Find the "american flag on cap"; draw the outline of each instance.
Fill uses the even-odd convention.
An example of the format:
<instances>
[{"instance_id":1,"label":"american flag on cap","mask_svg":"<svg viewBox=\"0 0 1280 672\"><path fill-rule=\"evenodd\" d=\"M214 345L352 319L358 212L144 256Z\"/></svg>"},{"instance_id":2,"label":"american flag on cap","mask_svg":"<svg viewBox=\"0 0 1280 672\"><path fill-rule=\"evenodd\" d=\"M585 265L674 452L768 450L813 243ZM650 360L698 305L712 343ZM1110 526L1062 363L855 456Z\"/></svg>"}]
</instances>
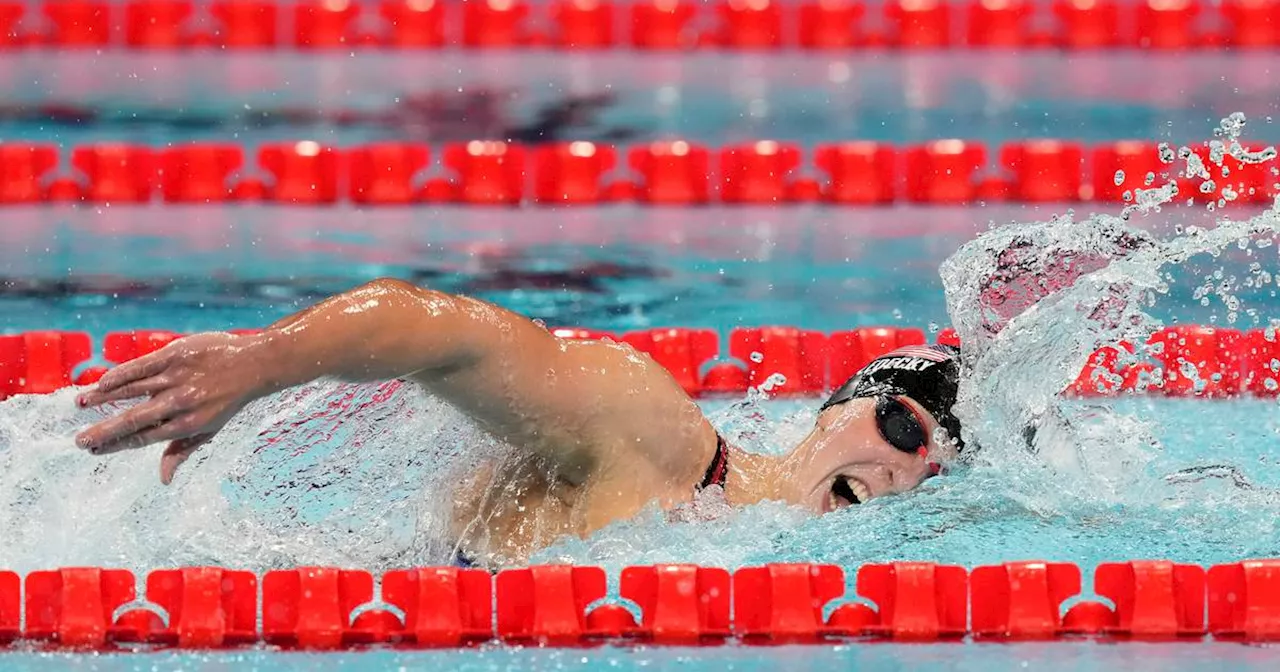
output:
<instances>
[{"instance_id":1,"label":"american flag on cap","mask_svg":"<svg viewBox=\"0 0 1280 672\"><path fill-rule=\"evenodd\" d=\"M945 346L933 345L908 345L892 351L886 354L876 358L877 359L892 357L916 357L936 362L943 362L949 360L954 356L954 352Z\"/></svg>"}]
</instances>

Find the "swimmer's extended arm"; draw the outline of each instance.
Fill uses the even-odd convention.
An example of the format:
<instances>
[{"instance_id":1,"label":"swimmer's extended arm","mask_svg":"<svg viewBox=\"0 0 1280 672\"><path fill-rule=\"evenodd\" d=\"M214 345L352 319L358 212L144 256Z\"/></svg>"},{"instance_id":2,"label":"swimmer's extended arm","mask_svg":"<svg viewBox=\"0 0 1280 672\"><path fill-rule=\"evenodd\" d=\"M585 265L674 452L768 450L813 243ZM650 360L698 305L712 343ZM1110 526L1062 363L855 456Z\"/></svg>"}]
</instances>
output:
<instances>
[{"instance_id":1,"label":"swimmer's extended arm","mask_svg":"<svg viewBox=\"0 0 1280 672\"><path fill-rule=\"evenodd\" d=\"M177 465L250 400L325 376L357 381L411 377L458 407L495 435L553 459L561 476L572 482L583 480L605 458L637 449L664 469L678 471L690 463L687 446L714 442L699 410L664 370L625 346L598 342L571 342L559 339L534 322L486 302L424 289L396 280L379 280L330 298L253 336L206 334L181 339L165 349L116 368L80 399L86 406L149 394L151 400L90 428L77 437L82 445L106 452L174 439L162 463L162 480L168 481Z\"/></svg>"}]
</instances>

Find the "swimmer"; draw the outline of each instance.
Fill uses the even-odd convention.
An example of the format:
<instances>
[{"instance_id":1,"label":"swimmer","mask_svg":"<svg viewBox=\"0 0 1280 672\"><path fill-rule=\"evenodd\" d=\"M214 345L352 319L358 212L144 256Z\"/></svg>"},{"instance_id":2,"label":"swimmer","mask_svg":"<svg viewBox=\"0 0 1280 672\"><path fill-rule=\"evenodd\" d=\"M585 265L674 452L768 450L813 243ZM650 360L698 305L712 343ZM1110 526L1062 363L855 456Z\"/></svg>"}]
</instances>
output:
<instances>
[{"instance_id":1,"label":"swimmer","mask_svg":"<svg viewBox=\"0 0 1280 672\"><path fill-rule=\"evenodd\" d=\"M697 494L712 488L732 506L777 499L821 514L915 488L962 448L959 423L950 410L955 400L959 365L955 348L914 345L877 358L845 383L823 404L811 432L785 456L761 455L734 449L721 438L698 407L664 368L623 342L560 339L536 322L477 299L429 290L398 280L384 278L329 298L250 336L208 332L183 338L158 351L116 367L76 398L82 408L142 397L143 402L81 431L76 444L97 456L167 442L158 466L161 483L170 484L179 466L252 400L324 377L360 382L408 378L457 408L482 428L529 459L493 467L458 487L453 526L458 564L514 565L563 535L586 536L614 521L630 518L654 502L668 511L691 503Z\"/></svg>"}]
</instances>

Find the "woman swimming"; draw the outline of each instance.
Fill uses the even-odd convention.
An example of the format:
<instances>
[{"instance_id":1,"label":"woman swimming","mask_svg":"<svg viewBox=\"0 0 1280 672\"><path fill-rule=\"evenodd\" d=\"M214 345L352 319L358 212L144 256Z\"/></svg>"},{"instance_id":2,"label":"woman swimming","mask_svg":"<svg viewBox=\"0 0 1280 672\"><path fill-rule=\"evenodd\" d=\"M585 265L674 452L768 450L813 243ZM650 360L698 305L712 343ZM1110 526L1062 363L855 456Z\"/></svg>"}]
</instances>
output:
<instances>
[{"instance_id":1,"label":"woman swimming","mask_svg":"<svg viewBox=\"0 0 1280 672\"><path fill-rule=\"evenodd\" d=\"M169 441L160 461L160 481L170 484L179 465L252 400L326 376L355 382L407 377L459 409L484 429L530 459L494 466L457 487L454 526L460 563L513 564L565 534L585 536L616 520L630 518L652 502L668 509L689 503L698 492L717 487L732 506L776 499L822 513L915 488L960 448L960 426L952 413L958 378L957 351L945 346L912 346L881 356L852 377L823 405L812 431L784 457L736 451L721 439L696 404L661 366L623 342L562 340L533 321L483 301L426 289L385 278L339 294L251 335L208 333L183 338L156 352L118 366L76 399L82 408L146 396L141 403L85 429L76 438L78 446L98 455Z\"/></svg>"}]
</instances>

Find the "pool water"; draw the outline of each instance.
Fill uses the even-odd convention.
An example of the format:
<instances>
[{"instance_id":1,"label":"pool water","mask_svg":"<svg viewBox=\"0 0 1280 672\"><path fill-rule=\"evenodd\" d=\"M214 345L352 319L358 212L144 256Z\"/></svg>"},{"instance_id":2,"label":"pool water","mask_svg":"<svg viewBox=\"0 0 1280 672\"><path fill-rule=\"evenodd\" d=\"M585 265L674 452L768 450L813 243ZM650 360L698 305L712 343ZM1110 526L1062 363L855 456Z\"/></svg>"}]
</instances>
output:
<instances>
[{"instance_id":1,"label":"pool water","mask_svg":"<svg viewBox=\"0 0 1280 672\"><path fill-rule=\"evenodd\" d=\"M936 329L951 322L937 268L960 247L994 225L1047 220L1068 207L977 204L971 207L773 208L395 209L177 206L8 208L0 210L0 332L55 328L104 333L140 327L192 331L261 326L334 292L386 275L480 296L551 324L622 331L669 325L714 328L782 324L827 331L878 324ZM954 135L992 141L1053 134L1090 141L1131 137L1192 141L1237 108L1250 114L1252 138L1270 139L1277 92L1270 55L887 56L832 60L810 56L654 58L633 78L634 57L463 56L435 59L395 56L148 57L0 54L14 94L0 113L0 140L173 142L198 139L242 142L307 137L345 144L388 138L433 142L486 135L635 141L683 133L711 144L766 137L810 143L852 136L903 142ZM1098 561L1157 558L1203 564L1280 555L1280 418L1274 399L1219 401L1146 398L1074 403L1072 411L1101 417L1075 468L1054 469L1032 455L1000 454L959 466L908 495L875 501L817 519L767 503L712 521L669 524L653 511L584 539L562 539L534 558L605 566L677 561L732 567L786 560L856 564L908 559L974 565L1033 558L1077 562L1088 574ZM254 569L323 562L373 568L439 560L420 545L414 520L443 459L484 440L414 389L399 389L384 407L413 413L383 416L350 405L316 423L314 435L269 453L256 439L262 433L350 392L327 383L261 403L212 450L200 453L173 489L154 485L154 449L86 463L67 438L93 416L72 407L70 393L0 403L0 521L11 533L0 563L19 569L83 563L146 568L170 564L219 563ZM429 669L811 669L823 667L986 669L990 668L1274 669L1274 648L1215 644L1060 643L1006 645L866 645L548 650L495 647L475 651L297 654L263 651L126 655L4 654L6 667L83 666L103 669L397 667ZM1233 248L1167 268L1168 289L1147 310L1165 323L1226 324L1228 310L1196 291L1216 273L1244 278L1259 258L1275 271L1275 245L1261 258ZM717 426L752 450L782 450L812 422L812 401L705 401ZM1216 217L1200 208L1169 207L1130 223L1165 238ZM1264 327L1280 316L1280 299L1270 284L1247 294L1235 328ZM1136 446L1119 431L1155 439ZM95 493L91 501L65 497L66 491Z\"/></svg>"}]
</instances>

